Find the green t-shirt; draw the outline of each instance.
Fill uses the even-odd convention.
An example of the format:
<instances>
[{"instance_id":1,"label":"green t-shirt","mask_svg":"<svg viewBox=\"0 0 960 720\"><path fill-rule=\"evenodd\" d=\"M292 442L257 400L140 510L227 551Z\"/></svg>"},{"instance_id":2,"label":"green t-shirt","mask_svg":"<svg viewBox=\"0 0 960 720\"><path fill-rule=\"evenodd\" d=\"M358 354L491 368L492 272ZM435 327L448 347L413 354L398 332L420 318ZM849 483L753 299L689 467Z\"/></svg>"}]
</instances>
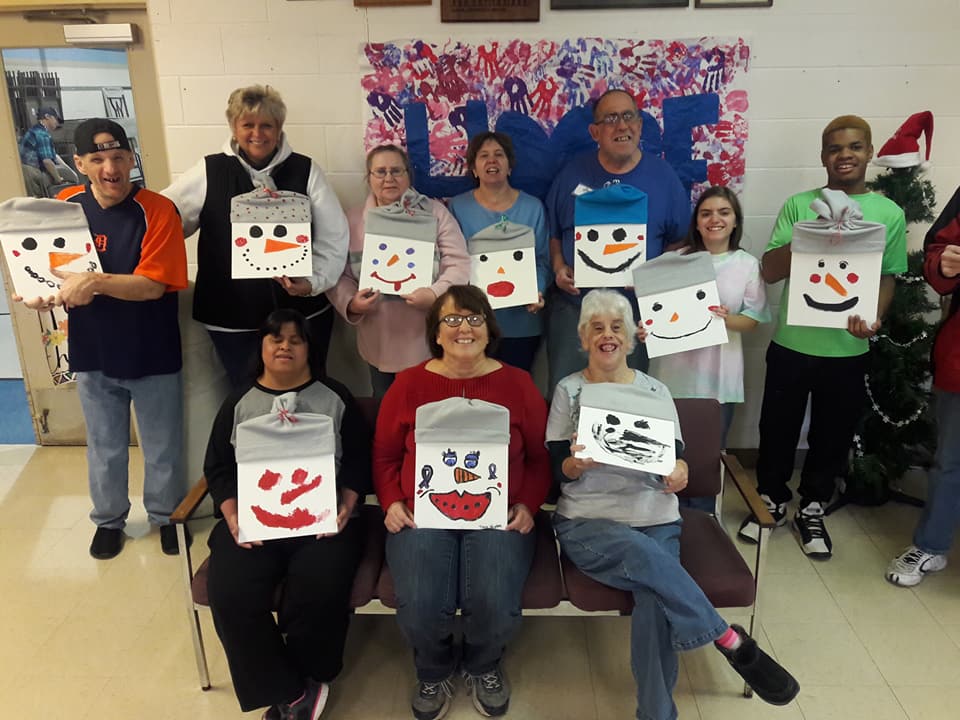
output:
<instances>
[{"instance_id":1,"label":"green t-shirt","mask_svg":"<svg viewBox=\"0 0 960 720\"><path fill-rule=\"evenodd\" d=\"M855 337L844 328L826 328L787 325L789 282L787 278L782 294L776 328L773 339L777 344L800 353L822 357L849 357L867 353L869 348L868 340ZM881 265L881 275L893 275L907 271L905 218L902 209L886 197L877 193L870 192L865 194L849 196L860 205L865 220L884 224L887 228L886 242ZM787 199L779 213L766 252L791 242L794 223L801 221L817 220L817 214L809 207L811 202L821 194L819 188L797 194Z\"/></svg>"}]
</instances>

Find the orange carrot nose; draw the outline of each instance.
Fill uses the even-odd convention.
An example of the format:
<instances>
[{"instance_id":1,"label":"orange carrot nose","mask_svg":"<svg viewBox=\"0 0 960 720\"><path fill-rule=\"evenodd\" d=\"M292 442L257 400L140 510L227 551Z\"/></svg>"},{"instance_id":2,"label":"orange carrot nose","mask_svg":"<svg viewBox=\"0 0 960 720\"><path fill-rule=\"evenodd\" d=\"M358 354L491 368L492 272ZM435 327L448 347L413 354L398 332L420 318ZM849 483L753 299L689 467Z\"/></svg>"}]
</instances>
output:
<instances>
[{"instance_id":1,"label":"orange carrot nose","mask_svg":"<svg viewBox=\"0 0 960 720\"><path fill-rule=\"evenodd\" d=\"M285 242L276 240L271 238L267 238L264 247L264 253L270 253L296 248L299 246L295 243Z\"/></svg>"},{"instance_id":2,"label":"orange carrot nose","mask_svg":"<svg viewBox=\"0 0 960 720\"><path fill-rule=\"evenodd\" d=\"M832 274L828 273L825 279L825 283L838 294L843 297L846 297L848 293L844 287L841 284Z\"/></svg>"},{"instance_id":3,"label":"orange carrot nose","mask_svg":"<svg viewBox=\"0 0 960 720\"><path fill-rule=\"evenodd\" d=\"M48 253L51 269L57 269L83 256L82 254L73 253L52 252Z\"/></svg>"},{"instance_id":4,"label":"orange carrot nose","mask_svg":"<svg viewBox=\"0 0 960 720\"><path fill-rule=\"evenodd\" d=\"M391 258L388 261L387 266L389 267L393 265L397 262L398 262L399 258L397 254L393 254Z\"/></svg>"},{"instance_id":5,"label":"orange carrot nose","mask_svg":"<svg viewBox=\"0 0 960 720\"><path fill-rule=\"evenodd\" d=\"M497 274L505 274L505 271L503 267L501 265L499 268L498 266Z\"/></svg>"},{"instance_id":6,"label":"orange carrot nose","mask_svg":"<svg viewBox=\"0 0 960 720\"><path fill-rule=\"evenodd\" d=\"M675 312L671 315L670 322L674 322L678 320L679 319L679 315Z\"/></svg>"},{"instance_id":7,"label":"orange carrot nose","mask_svg":"<svg viewBox=\"0 0 960 720\"><path fill-rule=\"evenodd\" d=\"M609 255L625 251L636 247L639 243L617 243L613 244L604 245L603 255Z\"/></svg>"}]
</instances>

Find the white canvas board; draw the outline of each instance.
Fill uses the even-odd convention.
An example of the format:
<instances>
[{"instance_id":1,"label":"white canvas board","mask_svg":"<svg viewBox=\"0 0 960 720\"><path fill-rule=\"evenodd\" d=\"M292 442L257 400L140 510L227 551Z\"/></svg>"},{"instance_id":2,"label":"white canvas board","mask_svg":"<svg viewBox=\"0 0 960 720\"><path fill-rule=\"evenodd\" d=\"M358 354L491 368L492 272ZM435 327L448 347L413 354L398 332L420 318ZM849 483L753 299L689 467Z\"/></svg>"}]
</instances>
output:
<instances>
[{"instance_id":1,"label":"white canvas board","mask_svg":"<svg viewBox=\"0 0 960 720\"><path fill-rule=\"evenodd\" d=\"M574 281L577 288L626 287L632 284L632 270L646 261L646 224L633 224L615 223L579 226L575 227L574 257Z\"/></svg>"},{"instance_id":2,"label":"white canvas board","mask_svg":"<svg viewBox=\"0 0 960 720\"><path fill-rule=\"evenodd\" d=\"M508 469L508 444L472 443L465 441L450 444L418 443L416 451L417 487L414 505L414 520L418 528L451 529L502 529L507 525Z\"/></svg>"},{"instance_id":3,"label":"white canvas board","mask_svg":"<svg viewBox=\"0 0 960 720\"><path fill-rule=\"evenodd\" d=\"M36 231L26 230L16 233L0 233L0 241L14 287L14 293L25 298L45 297L56 293L60 287L60 280L52 274L51 268L69 272L99 272L101 268L96 250L89 231L85 229L67 230L62 229L54 231Z\"/></svg>"},{"instance_id":4,"label":"white canvas board","mask_svg":"<svg viewBox=\"0 0 960 720\"><path fill-rule=\"evenodd\" d=\"M312 270L311 223L276 222L246 223L233 222L232 227L231 260L231 278L236 279L270 278L284 275L292 278L311 277Z\"/></svg>"},{"instance_id":5,"label":"white canvas board","mask_svg":"<svg viewBox=\"0 0 960 720\"><path fill-rule=\"evenodd\" d=\"M675 431L673 421L585 406L581 406L577 431L577 443L584 446L584 450L577 453L577 457L592 459L596 462L664 476L673 472L676 464Z\"/></svg>"},{"instance_id":6,"label":"white canvas board","mask_svg":"<svg viewBox=\"0 0 960 720\"><path fill-rule=\"evenodd\" d=\"M685 351L727 343L728 337L724 320L713 313L720 303L716 282L712 280L683 288L637 297L641 325L647 332L646 345L648 356L652 358ZM638 293L643 289L637 288Z\"/></svg>"},{"instance_id":7,"label":"white canvas board","mask_svg":"<svg viewBox=\"0 0 960 720\"><path fill-rule=\"evenodd\" d=\"M787 322L790 325L846 329L849 315L858 315L870 324L877 320L882 260L882 251L873 253L827 254L792 252L789 286Z\"/></svg>"},{"instance_id":8,"label":"white canvas board","mask_svg":"<svg viewBox=\"0 0 960 720\"><path fill-rule=\"evenodd\" d=\"M418 240L366 233L364 241L359 281L359 288L371 288L387 295L406 295L417 289L432 286L435 242Z\"/></svg>"},{"instance_id":9,"label":"white canvas board","mask_svg":"<svg viewBox=\"0 0 960 720\"><path fill-rule=\"evenodd\" d=\"M538 294L535 253L534 247L471 254L471 275L470 284L480 288L486 293L491 306L494 310L504 308L529 305L538 302Z\"/></svg>"},{"instance_id":10,"label":"white canvas board","mask_svg":"<svg viewBox=\"0 0 960 720\"><path fill-rule=\"evenodd\" d=\"M281 458L238 463L238 511L239 537L242 542L277 539L336 532L337 503L334 454L293 459Z\"/></svg>"}]
</instances>

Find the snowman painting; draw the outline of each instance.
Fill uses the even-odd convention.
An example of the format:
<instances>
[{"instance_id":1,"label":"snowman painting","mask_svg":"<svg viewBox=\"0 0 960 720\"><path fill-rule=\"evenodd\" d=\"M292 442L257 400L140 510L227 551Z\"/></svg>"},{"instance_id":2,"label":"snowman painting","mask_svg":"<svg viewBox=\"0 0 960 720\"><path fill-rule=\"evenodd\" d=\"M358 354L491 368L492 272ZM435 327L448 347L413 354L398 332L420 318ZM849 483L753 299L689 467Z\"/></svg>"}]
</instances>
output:
<instances>
[{"instance_id":1,"label":"snowman painting","mask_svg":"<svg viewBox=\"0 0 960 720\"><path fill-rule=\"evenodd\" d=\"M859 205L842 192L825 189L811 207L821 215L819 220L798 222L794 225L791 243L791 266L788 294L787 324L812 327L847 328L849 315L858 315L870 325L877 319L882 260L887 231L883 224L863 221Z\"/></svg>"},{"instance_id":2,"label":"snowman painting","mask_svg":"<svg viewBox=\"0 0 960 720\"><path fill-rule=\"evenodd\" d=\"M623 287L630 284L631 271L646 261L647 195L631 185L615 184L598 190L582 194L575 199L574 276L576 286L580 288L611 287Z\"/></svg>"},{"instance_id":3,"label":"snowman painting","mask_svg":"<svg viewBox=\"0 0 960 720\"><path fill-rule=\"evenodd\" d=\"M364 225L365 233L360 263L351 253L351 265L361 288L371 288L385 295L401 296L432 285L439 269L436 253L437 220L430 211L419 208L405 197L396 203L369 208L365 214Z\"/></svg>"},{"instance_id":4,"label":"snowman painting","mask_svg":"<svg viewBox=\"0 0 960 720\"><path fill-rule=\"evenodd\" d=\"M101 268L96 250L96 242L92 237L82 208L79 204L50 199L14 198L0 204L0 241L14 287L15 294L25 298L54 295L60 289L60 281L50 270L59 270L73 272L99 272Z\"/></svg>"},{"instance_id":5,"label":"snowman painting","mask_svg":"<svg viewBox=\"0 0 960 720\"><path fill-rule=\"evenodd\" d=\"M492 308L497 309L533 304L538 302L538 291L534 233L530 227L505 220L479 231L467 242L471 260L471 274L470 283L485 292Z\"/></svg>"},{"instance_id":6,"label":"snowman painting","mask_svg":"<svg viewBox=\"0 0 960 720\"><path fill-rule=\"evenodd\" d=\"M231 278L236 279L271 278L277 276L306 277L312 276L311 211L310 200L307 196L291 191L260 188L231 198Z\"/></svg>"},{"instance_id":7,"label":"snowman painting","mask_svg":"<svg viewBox=\"0 0 960 720\"><path fill-rule=\"evenodd\" d=\"M648 354L650 358L726 343L728 339L724 320L714 313L720 304L713 263L709 254L704 252L688 254L670 252L650 261L633 271L633 282L637 298L641 325L647 333L646 344Z\"/></svg>"}]
</instances>

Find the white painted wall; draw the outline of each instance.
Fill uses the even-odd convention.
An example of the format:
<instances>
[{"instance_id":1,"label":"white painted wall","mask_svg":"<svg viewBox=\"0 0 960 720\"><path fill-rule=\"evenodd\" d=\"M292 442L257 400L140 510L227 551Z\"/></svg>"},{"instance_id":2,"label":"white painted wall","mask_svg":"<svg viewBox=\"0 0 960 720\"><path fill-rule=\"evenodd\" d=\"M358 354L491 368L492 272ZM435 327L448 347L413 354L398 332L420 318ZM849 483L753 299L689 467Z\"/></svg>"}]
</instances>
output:
<instances>
[{"instance_id":1,"label":"white painted wall","mask_svg":"<svg viewBox=\"0 0 960 720\"><path fill-rule=\"evenodd\" d=\"M230 90L254 82L266 82L281 90L289 109L286 129L296 150L312 156L325 168L345 207L360 202L364 196L359 49L362 43L414 37L432 41L518 37L528 39L588 36L654 38L736 35L750 38L754 58L748 78L751 102L747 170L744 196L746 248L760 255L780 206L787 195L820 184L826 176L819 164L819 131L834 115L860 113L872 123L877 149L912 112L931 109L937 117L931 176L943 205L960 182L960 96L955 91L960 63L955 48L960 15L959 0L775 0L772 8L699 10L691 8L587 11L550 11L549 0L541 0L540 23L441 24L439 0L428 6L359 9L348 0L148 0L172 173L181 173L205 154L216 151L228 135L223 113ZM769 326L746 337L747 401L738 414L729 442L732 447L755 447L764 368L763 353L770 336ZM361 393L366 388L349 335L337 332L331 371ZM925 227L912 228L911 245L919 246Z\"/></svg>"}]
</instances>

